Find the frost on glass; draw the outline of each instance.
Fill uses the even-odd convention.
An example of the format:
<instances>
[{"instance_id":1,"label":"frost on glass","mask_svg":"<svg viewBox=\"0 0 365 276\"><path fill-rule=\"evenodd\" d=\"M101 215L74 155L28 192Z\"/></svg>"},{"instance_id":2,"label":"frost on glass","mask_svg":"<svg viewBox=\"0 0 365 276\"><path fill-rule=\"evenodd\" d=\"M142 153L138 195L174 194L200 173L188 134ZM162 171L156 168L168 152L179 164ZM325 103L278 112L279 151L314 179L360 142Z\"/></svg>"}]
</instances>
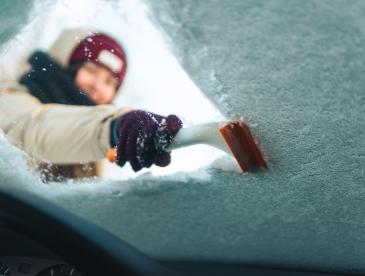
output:
<instances>
[{"instance_id":1,"label":"frost on glass","mask_svg":"<svg viewBox=\"0 0 365 276\"><path fill-rule=\"evenodd\" d=\"M232 160L223 158L195 172L162 177L145 174L133 180L56 184L47 185L47 197L61 205L96 222L143 251L156 257L232 261L250 264L364 273L365 184L365 93L364 65L365 61L365 1L321 1L282 0L274 1L177 1L145 1L151 7L150 16L163 32L179 60L195 83L228 118L244 117L251 124L253 133L268 159L270 171L262 174L242 174L233 167Z\"/></svg>"}]
</instances>

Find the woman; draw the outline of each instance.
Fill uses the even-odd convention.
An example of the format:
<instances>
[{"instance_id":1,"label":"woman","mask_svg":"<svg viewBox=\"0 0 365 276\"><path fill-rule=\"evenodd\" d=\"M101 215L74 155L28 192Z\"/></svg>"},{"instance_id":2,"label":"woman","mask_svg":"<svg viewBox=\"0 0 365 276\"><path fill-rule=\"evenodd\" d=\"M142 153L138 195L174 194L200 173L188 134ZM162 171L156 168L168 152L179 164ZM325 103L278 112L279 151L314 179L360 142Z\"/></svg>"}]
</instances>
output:
<instances>
[{"instance_id":1,"label":"woman","mask_svg":"<svg viewBox=\"0 0 365 276\"><path fill-rule=\"evenodd\" d=\"M65 30L47 53L37 51L32 54L28 60L30 66L15 84L9 84L0 90L0 126L4 131L10 141L27 152L38 161L48 161L58 165L66 165L98 161L104 158L110 148L117 146L117 164L123 166L126 162L130 163L134 171L153 165L166 166L170 163L170 153L165 151L173 138L182 126L181 120L173 114L165 117L145 111L114 107L111 103L123 82L127 67L126 55L122 47L111 37L105 34L96 32L92 33L79 30Z\"/></svg>"}]
</instances>

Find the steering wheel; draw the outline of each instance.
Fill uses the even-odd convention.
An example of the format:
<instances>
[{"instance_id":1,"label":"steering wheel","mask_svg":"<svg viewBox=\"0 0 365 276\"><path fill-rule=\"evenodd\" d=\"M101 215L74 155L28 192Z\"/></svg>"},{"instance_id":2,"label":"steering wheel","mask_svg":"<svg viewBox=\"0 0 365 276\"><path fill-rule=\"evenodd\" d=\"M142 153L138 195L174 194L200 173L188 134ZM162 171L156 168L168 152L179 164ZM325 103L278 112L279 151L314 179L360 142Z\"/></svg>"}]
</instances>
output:
<instances>
[{"instance_id":1,"label":"steering wheel","mask_svg":"<svg viewBox=\"0 0 365 276\"><path fill-rule=\"evenodd\" d=\"M36 241L45 246L57 254L64 260L70 263L76 267L80 273L86 276L95 275L173 275L175 274L157 262L137 250L109 232L94 224L44 199L25 191L16 189L8 189L0 188L0 222L8 228L24 235Z\"/></svg>"}]
</instances>

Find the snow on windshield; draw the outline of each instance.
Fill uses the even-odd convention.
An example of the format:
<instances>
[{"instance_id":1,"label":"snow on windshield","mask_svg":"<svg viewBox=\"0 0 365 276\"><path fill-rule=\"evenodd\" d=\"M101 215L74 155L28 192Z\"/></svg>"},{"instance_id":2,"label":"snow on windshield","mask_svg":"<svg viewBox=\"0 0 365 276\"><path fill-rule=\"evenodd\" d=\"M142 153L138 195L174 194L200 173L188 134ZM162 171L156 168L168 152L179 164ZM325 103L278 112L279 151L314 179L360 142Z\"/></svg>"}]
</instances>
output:
<instances>
[{"instance_id":1,"label":"snow on windshield","mask_svg":"<svg viewBox=\"0 0 365 276\"><path fill-rule=\"evenodd\" d=\"M210 251L221 252L226 257L240 256L248 263L283 264L304 267L365 272L365 264L362 257L365 252L364 234L365 156L365 74L365 1L359 1L299 1L284 0L274 1L196 1L192 0L180 1L149 1L155 19L174 42L177 55L187 71L195 82L211 100L216 102L227 117L242 116L255 126L253 130L269 159L271 171L254 179L216 172L216 185L204 191L211 195L215 187L220 189L208 200L202 200L201 205L207 205L219 202L221 210L213 209L214 214L200 212L198 216L210 216L211 220L204 220L214 229L206 234L212 236L198 245L209 244Z\"/></svg>"},{"instance_id":2,"label":"snow on windshield","mask_svg":"<svg viewBox=\"0 0 365 276\"><path fill-rule=\"evenodd\" d=\"M137 47L137 65L149 60L146 70L159 80L154 84L147 78L145 86L131 73L127 83L131 93L127 92L118 99L118 104L128 100L139 107L157 108L160 100L146 102L131 92L153 87L153 93L160 93L167 99L172 96L185 104L176 107L189 123L222 116L204 98L198 89L165 50L167 41L190 77L227 118L243 117L248 120L258 141L269 159L270 171L263 174L238 174L230 159L219 159L195 172L179 173L163 177L146 174L128 181L95 181L46 185L40 184L36 175L23 167L21 176L10 169L11 164L22 162L22 153L12 148L1 138L1 165L14 183L26 181L28 189L41 190L33 188L31 182L48 190L42 194L53 201L103 226L148 254L164 258L203 259L240 262L251 264L365 273L364 253L365 163L365 99L364 88L365 40L364 1L343 2L338 0L326 1L214 1L174 1L145 1L149 6L133 1L91 1L92 5L77 7L70 1L60 1L51 9L58 20L51 24L62 26L101 17L99 11L111 11L112 31L121 34L129 48L127 52L133 55L132 48ZM140 30L151 27L145 16L147 11L159 29L151 31L152 45L140 45L141 34L134 35L133 28ZM158 72L166 66L179 78L168 85ZM86 16L72 20L56 14L81 8ZM201 99L204 112L186 102L187 93ZM164 63L157 62L149 51L149 46L161 54ZM50 32L39 40L47 46L56 34ZM187 160L207 159L200 148L197 155ZM175 106L169 106L164 112L175 112Z\"/></svg>"}]
</instances>

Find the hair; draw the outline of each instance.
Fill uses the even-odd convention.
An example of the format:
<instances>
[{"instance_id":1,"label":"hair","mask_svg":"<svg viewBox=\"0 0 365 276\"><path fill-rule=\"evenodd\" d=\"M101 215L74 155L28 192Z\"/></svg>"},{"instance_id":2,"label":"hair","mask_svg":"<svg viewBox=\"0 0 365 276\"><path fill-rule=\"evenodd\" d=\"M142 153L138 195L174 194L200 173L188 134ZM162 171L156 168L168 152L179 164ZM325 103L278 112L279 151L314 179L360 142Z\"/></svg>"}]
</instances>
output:
<instances>
[{"instance_id":1,"label":"hair","mask_svg":"<svg viewBox=\"0 0 365 276\"><path fill-rule=\"evenodd\" d=\"M85 62L81 61L77 62L75 62L69 65L67 68L68 71L74 80L75 80L77 73L82 66L83 66Z\"/></svg>"}]
</instances>

